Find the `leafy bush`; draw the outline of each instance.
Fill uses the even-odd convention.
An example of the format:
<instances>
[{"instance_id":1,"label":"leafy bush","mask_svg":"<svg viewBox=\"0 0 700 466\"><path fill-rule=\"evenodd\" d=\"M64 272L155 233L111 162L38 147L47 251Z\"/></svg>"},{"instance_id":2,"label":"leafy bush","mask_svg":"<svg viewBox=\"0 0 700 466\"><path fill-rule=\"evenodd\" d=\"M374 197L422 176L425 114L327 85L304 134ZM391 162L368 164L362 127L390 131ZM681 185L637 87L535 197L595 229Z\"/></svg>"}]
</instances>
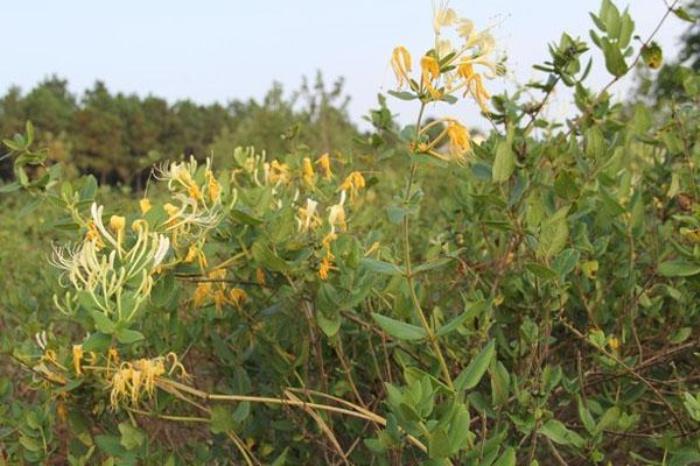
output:
<instances>
[{"instance_id":1,"label":"leafy bush","mask_svg":"<svg viewBox=\"0 0 700 466\"><path fill-rule=\"evenodd\" d=\"M700 461L700 391L697 368L700 261L700 218L695 167L700 159L697 73L685 79L686 100L652 113L645 105L627 106L612 102L607 91L640 60L656 66L650 38L639 51L633 47L633 19L606 0L594 18L592 38L613 78L600 93L586 87L588 43L565 34L550 48L551 60L537 67L547 76L529 87L543 91L540 102L525 101L525 92L489 97L486 81L504 70L494 55L493 38L447 8L437 8L433 21L436 43L416 64L407 48L397 46L390 60L399 85L390 95L416 103L416 124L397 128L383 96L368 118L375 127L356 152L318 154L304 145L274 158L248 147L199 162L193 158L160 166L142 197L99 192L94 177L65 182L58 167L47 163L46 152L33 150L33 126L7 143L14 161L16 181L0 187L11 196L5 216L28 198L37 218L56 216L41 236L6 237L19 248L35 247L28 258L48 252L42 245L55 240L50 270L40 260L28 267L8 248L2 255L7 291L2 303L3 376L0 380L0 462L7 464L449 464L489 465L542 464L693 464ZM478 142L456 118L426 119L424 110L434 105L472 105L472 99L495 128ZM574 88L579 115L563 124L543 118L541 111L557 85ZM455 34L457 48L445 40Z\"/></svg>"}]
</instances>

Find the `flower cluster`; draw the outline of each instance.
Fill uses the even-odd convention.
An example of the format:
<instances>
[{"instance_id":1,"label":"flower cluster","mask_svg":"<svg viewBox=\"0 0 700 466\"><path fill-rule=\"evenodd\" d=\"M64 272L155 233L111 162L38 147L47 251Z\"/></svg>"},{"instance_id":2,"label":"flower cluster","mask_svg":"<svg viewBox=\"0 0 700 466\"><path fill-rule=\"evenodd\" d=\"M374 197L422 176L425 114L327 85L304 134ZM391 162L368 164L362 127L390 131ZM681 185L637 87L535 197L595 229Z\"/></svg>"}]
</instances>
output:
<instances>
[{"instance_id":1,"label":"flower cluster","mask_svg":"<svg viewBox=\"0 0 700 466\"><path fill-rule=\"evenodd\" d=\"M160 168L156 173L156 178L166 182L168 187L172 194L172 202L165 203L163 207L168 216L162 227L170 235L174 247L178 247L183 244L190 245L205 236L208 231L218 226L224 215L224 211L222 203L222 188L211 169L211 160L207 159L203 175L198 177L198 162L192 157L189 162L174 162ZM144 214L150 210L150 200L140 203Z\"/></svg>"},{"instance_id":2,"label":"flower cluster","mask_svg":"<svg viewBox=\"0 0 700 466\"><path fill-rule=\"evenodd\" d=\"M470 19L461 18L443 2L435 7L433 22L435 46L420 58L420 78L417 82L409 76L412 71L412 58L408 50L402 46L396 47L392 54L391 64L400 88L407 84L411 90L426 98L441 100L447 95L454 95L461 92L465 96L470 95L476 100L483 112L488 113L487 105L490 95L484 86L484 78L492 78L504 72L503 64L496 62L493 57L496 42L488 31L476 31L473 23ZM448 38L444 38L444 32L451 29L456 33L460 41L456 45Z\"/></svg>"},{"instance_id":3,"label":"flower cluster","mask_svg":"<svg viewBox=\"0 0 700 466\"><path fill-rule=\"evenodd\" d=\"M420 59L420 74L417 80L412 78L413 60L409 51L403 46L396 47L392 52L391 63L399 89L407 86L424 103L439 101L455 102L458 95L463 97L472 96L484 114L489 114L488 104L490 95L484 84L484 79L491 79L504 73L503 63L494 59L495 42L489 31L477 31L472 21L458 16L444 1L434 6L433 27L435 40L434 47L427 51ZM441 159L461 161L470 149L471 143L468 130L454 118L448 118L435 121L445 125L444 131L435 139L415 145L413 150L435 156ZM455 43L444 35L451 32L459 39ZM447 155L441 153L440 148L447 143ZM426 135L424 127L420 135Z\"/></svg>"},{"instance_id":4,"label":"flower cluster","mask_svg":"<svg viewBox=\"0 0 700 466\"><path fill-rule=\"evenodd\" d=\"M247 300L247 293L242 289L234 287L229 287L226 282L226 269L221 268L211 271L206 278L197 284L193 297L193 307L198 308L208 302L212 302L218 312L222 312L224 304L232 304L238 308Z\"/></svg>"},{"instance_id":5,"label":"flower cluster","mask_svg":"<svg viewBox=\"0 0 700 466\"><path fill-rule=\"evenodd\" d=\"M131 228L134 238L126 239L126 222L124 217L113 215L110 219L108 228L103 223L103 207L93 203L91 209L91 218L86 223L88 230L82 243L74 248L56 248L52 264L62 271L62 280L67 280L77 293L67 292L62 304L55 295L54 300L59 310L71 315L79 295L88 296L92 305L107 316L118 321L130 321L145 299L149 296L153 282L153 276L158 270L170 250L170 240L167 236L149 231L148 223L140 219L133 222Z\"/></svg>"},{"instance_id":6,"label":"flower cluster","mask_svg":"<svg viewBox=\"0 0 700 466\"><path fill-rule=\"evenodd\" d=\"M155 390L158 379L166 375L171 376L177 371L180 378L187 378L188 375L176 354L171 352L164 357L160 356L152 359L142 359L124 362L115 370L109 382L110 392L110 400L112 409L116 409L121 403L126 401L133 405L137 405L140 400L145 396L151 397Z\"/></svg>"}]
</instances>

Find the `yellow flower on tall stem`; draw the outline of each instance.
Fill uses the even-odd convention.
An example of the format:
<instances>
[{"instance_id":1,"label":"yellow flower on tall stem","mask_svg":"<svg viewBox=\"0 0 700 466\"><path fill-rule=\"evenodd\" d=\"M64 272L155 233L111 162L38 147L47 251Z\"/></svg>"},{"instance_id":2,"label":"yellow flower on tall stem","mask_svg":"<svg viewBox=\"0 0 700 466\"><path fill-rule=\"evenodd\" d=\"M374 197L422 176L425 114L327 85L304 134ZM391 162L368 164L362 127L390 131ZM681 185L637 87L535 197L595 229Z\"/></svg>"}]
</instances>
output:
<instances>
[{"instance_id":1,"label":"yellow flower on tall stem","mask_svg":"<svg viewBox=\"0 0 700 466\"><path fill-rule=\"evenodd\" d=\"M342 191L349 191L351 200L355 199L360 189L362 189L366 186L366 182L361 172L357 171L352 171L341 184L339 188Z\"/></svg>"},{"instance_id":2,"label":"yellow flower on tall stem","mask_svg":"<svg viewBox=\"0 0 700 466\"><path fill-rule=\"evenodd\" d=\"M449 120L447 128L447 135L449 139L449 144L450 154L455 158L462 159L465 153L469 151L471 145L469 133L466 127L465 127L455 120Z\"/></svg>"},{"instance_id":3,"label":"yellow flower on tall stem","mask_svg":"<svg viewBox=\"0 0 700 466\"><path fill-rule=\"evenodd\" d=\"M434 85L434 81L437 81L440 76L440 67L438 62L434 57L426 55L421 58L422 82L423 86L427 89L433 99L437 99L441 98L442 94Z\"/></svg>"},{"instance_id":4,"label":"yellow flower on tall stem","mask_svg":"<svg viewBox=\"0 0 700 466\"><path fill-rule=\"evenodd\" d=\"M315 184L315 178L316 176L310 158L306 157L303 160L303 177L304 181L308 187L313 187Z\"/></svg>"},{"instance_id":5,"label":"yellow flower on tall stem","mask_svg":"<svg viewBox=\"0 0 700 466\"><path fill-rule=\"evenodd\" d=\"M150 200L147 198L142 198L139 202L139 207L142 214L145 214L151 210L152 206Z\"/></svg>"},{"instance_id":6,"label":"yellow flower on tall stem","mask_svg":"<svg viewBox=\"0 0 700 466\"><path fill-rule=\"evenodd\" d=\"M82 368L81 364L83 356L83 349L82 345L73 345L72 350L72 357L75 374L79 376L82 375Z\"/></svg>"},{"instance_id":7,"label":"yellow flower on tall stem","mask_svg":"<svg viewBox=\"0 0 700 466\"><path fill-rule=\"evenodd\" d=\"M324 173L324 177L327 181L331 180L333 175L331 170L330 157L328 153L323 153L319 158L316 163L318 163Z\"/></svg>"},{"instance_id":8,"label":"yellow flower on tall stem","mask_svg":"<svg viewBox=\"0 0 700 466\"><path fill-rule=\"evenodd\" d=\"M398 46L392 51L391 65L397 80L399 89L403 87L404 84L410 82L409 74L412 70L412 61L411 56L407 49L402 46Z\"/></svg>"}]
</instances>

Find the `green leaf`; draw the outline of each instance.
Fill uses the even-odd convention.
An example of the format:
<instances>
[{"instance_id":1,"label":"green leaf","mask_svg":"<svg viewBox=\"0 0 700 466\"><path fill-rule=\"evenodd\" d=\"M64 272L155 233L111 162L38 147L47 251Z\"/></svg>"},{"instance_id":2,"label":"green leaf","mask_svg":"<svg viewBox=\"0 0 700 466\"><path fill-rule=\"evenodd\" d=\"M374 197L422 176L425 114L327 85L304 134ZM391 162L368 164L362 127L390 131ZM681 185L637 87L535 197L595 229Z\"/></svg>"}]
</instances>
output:
<instances>
[{"instance_id":1,"label":"green leaf","mask_svg":"<svg viewBox=\"0 0 700 466\"><path fill-rule=\"evenodd\" d=\"M88 338L84 340L83 345L83 350L86 352L97 352L95 353L105 352L109 347L111 343L111 335L99 332L93 332Z\"/></svg>"},{"instance_id":2,"label":"green leaf","mask_svg":"<svg viewBox=\"0 0 700 466\"><path fill-rule=\"evenodd\" d=\"M428 454L430 458L443 458L450 455L451 451L449 439L447 433L442 429L440 428L433 432L429 435L428 450Z\"/></svg>"},{"instance_id":3,"label":"green leaf","mask_svg":"<svg viewBox=\"0 0 700 466\"><path fill-rule=\"evenodd\" d=\"M464 390L468 390L473 388L479 383L489 366L495 354L495 340L490 340L489 342L459 375L454 381L455 389L460 392Z\"/></svg>"},{"instance_id":4,"label":"green leaf","mask_svg":"<svg viewBox=\"0 0 700 466\"><path fill-rule=\"evenodd\" d=\"M492 170L492 180L497 183L507 181L513 173L515 166L514 156L511 145L507 140L503 140L498 143Z\"/></svg>"},{"instance_id":5,"label":"green leaf","mask_svg":"<svg viewBox=\"0 0 700 466\"><path fill-rule=\"evenodd\" d=\"M401 340L419 340L426 337L426 333L424 329L420 327L393 319L377 313L372 313L372 316L375 321L385 332L394 337Z\"/></svg>"},{"instance_id":6,"label":"green leaf","mask_svg":"<svg viewBox=\"0 0 700 466\"><path fill-rule=\"evenodd\" d=\"M692 333L692 327L682 327L675 332L669 339L669 342L675 344L679 344L688 339Z\"/></svg>"},{"instance_id":7,"label":"green leaf","mask_svg":"<svg viewBox=\"0 0 700 466\"><path fill-rule=\"evenodd\" d=\"M539 432L544 435L557 444L573 446L579 448L583 447L585 443L584 439L577 433L569 429L559 421L554 419L550 419L542 425Z\"/></svg>"},{"instance_id":8,"label":"green leaf","mask_svg":"<svg viewBox=\"0 0 700 466\"><path fill-rule=\"evenodd\" d=\"M14 192L20 189L21 185L17 182L11 182L0 186L0 193L7 193Z\"/></svg>"},{"instance_id":9,"label":"green leaf","mask_svg":"<svg viewBox=\"0 0 700 466\"><path fill-rule=\"evenodd\" d=\"M331 284L327 283L322 283L318 290L316 298L316 319L318 324L321 329L328 337L332 337L339 331L341 324L339 297L337 292Z\"/></svg>"},{"instance_id":10,"label":"green leaf","mask_svg":"<svg viewBox=\"0 0 700 466\"><path fill-rule=\"evenodd\" d=\"M537 263L529 262L525 264L526 269L542 280L548 281L554 279L558 276L556 272L550 268L544 265Z\"/></svg>"},{"instance_id":11,"label":"green leaf","mask_svg":"<svg viewBox=\"0 0 700 466\"><path fill-rule=\"evenodd\" d=\"M585 406L580 396L578 396L577 401L577 406L579 417L583 425L589 433L593 433L595 430L596 424L589 410Z\"/></svg>"},{"instance_id":12,"label":"green leaf","mask_svg":"<svg viewBox=\"0 0 700 466\"><path fill-rule=\"evenodd\" d=\"M452 417L449 423L448 432L451 454L467 447L468 445L470 422L470 416L465 404L459 403L454 405Z\"/></svg>"},{"instance_id":13,"label":"green leaf","mask_svg":"<svg viewBox=\"0 0 700 466\"><path fill-rule=\"evenodd\" d=\"M604 38L603 43L603 50L605 58L606 69L615 77L620 77L627 73L628 68L623 55L620 49L617 45L607 42Z\"/></svg>"},{"instance_id":14,"label":"green leaf","mask_svg":"<svg viewBox=\"0 0 700 466\"><path fill-rule=\"evenodd\" d=\"M22 434L19 438L19 443L26 449L30 451L34 451L34 452L42 450L42 445L40 441L26 435Z\"/></svg>"},{"instance_id":15,"label":"green leaf","mask_svg":"<svg viewBox=\"0 0 700 466\"><path fill-rule=\"evenodd\" d=\"M137 342L145 339L145 336L141 333L137 331L124 328L117 330L116 334L117 340L121 343L125 344L129 344Z\"/></svg>"},{"instance_id":16,"label":"green leaf","mask_svg":"<svg viewBox=\"0 0 700 466\"><path fill-rule=\"evenodd\" d=\"M556 258L553 262L552 267L560 276L564 277L570 273L575 269L580 257L580 253L576 250L572 248L569 248L562 251Z\"/></svg>"},{"instance_id":17,"label":"green leaf","mask_svg":"<svg viewBox=\"0 0 700 466\"><path fill-rule=\"evenodd\" d=\"M284 272L288 270L288 264L274 253L267 245L260 241L256 241L252 246L251 251L254 259L270 270L278 272Z\"/></svg>"},{"instance_id":18,"label":"green leaf","mask_svg":"<svg viewBox=\"0 0 700 466\"><path fill-rule=\"evenodd\" d=\"M95 327L98 331L107 334L111 334L115 332L116 324L111 320L103 313L99 311L89 310L94 322Z\"/></svg>"},{"instance_id":19,"label":"green leaf","mask_svg":"<svg viewBox=\"0 0 700 466\"><path fill-rule=\"evenodd\" d=\"M681 259L665 262L659 265L658 271L662 276L669 277L686 277L695 275L700 273L700 264L687 262Z\"/></svg>"},{"instance_id":20,"label":"green leaf","mask_svg":"<svg viewBox=\"0 0 700 466\"><path fill-rule=\"evenodd\" d=\"M450 333L455 330L461 326L463 322L469 318L470 314L467 310L461 314L451 320L439 328L437 332L436 331L437 336L444 336Z\"/></svg>"},{"instance_id":21,"label":"green leaf","mask_svg":"<svg viewBox=\"0 0 700 466\"><path fill-rule=\"evenodd\" d=\"M445 257L423 263L416 266L412 270L414 274L423 272L437 268L442 267L448 264L454 260L453 258L449 257Z\"/></svg>"},{"instance_id":22,"label":"green leaf","mask_svg":"<svg viewBox=\"0 0 700 466\"><path fill-rule=\"evenodd\" d=\"M490 371L491 381L492 401L494 406L502 406L507 403L510 390L510 375L506 367L499 361L495 361L495 363L491 365Z\"/></svg>"},{"instance_id":23,"label":"green leaf","mask_svg":"<svg viewBox=\"0 0 700 466\"><path fill-rule=\"evenodd\" d=\"M363 258L359 263L372 272L388 275L402 275L404 271L400 267L394 264L387 262L373 259Z\"/></svg>"},{"instance_id":24,"label":"green leaf","mask_svg":"<svg viewBox=\"0 0 700 466\"><path fill-rule=\"evenodd\" d=\"M634 22L631 17L626 10L621 19L621 24L618 45L621 50L626 49L630 44L631 38L634 31Z\"/></svg>"},{"instance_id":25,"label":"green leaf","mask_svg":"<svg viewBox=\"0 0 700 466\"><path fill-rule=\"evenodd\" d=\"M390 222L397 225L401 223L408 211L402 207L394 205L391 205L386 208L387 215Z\"/></svg>"},{"instance_id":26,"label":"green leaf","mask_svg":"<svg viewBox=\"0 0 700 466\"><path fill-rule=\"evenodd\" d=\"M516 466L516 453L514 447L507 447L504 452L496 461L492 466Z\"/></svg>"},{"instance_id":27,"label":"green leaf","mask_svg":"<svg viewBox=\"0 0 700 466\"><path fill-rule=\"evenodd\" d=\"M233 209L230 216L242 223L253 226L259 225L263 223L263 221L259 219L254 217L243 211L238 209Z\"/></svg>"},{"instance_id":28,"label":"green leaf","mask_svg":"<svg viewBox=\"0 0 700 466\"><path fill-rule=\"evenodd\" d=\"M691 23L693 23L697 20L690 14L689 14L687 10L681 7L679 7L672 10L675 15L680 19Z\"/></svg>"},{"instance_id":29,"label":"green leaf","mask_svg":"<svg viewBox=\"0 0 700 466\"><path fill-rule=\"evenodd\" d=\"M567 224L566 215L570 207L563 207L557 211L554 215L542 223L537 251L537 255L541 258L547 259L557 254L563 249L567 242L569 230Z\"/></svg>"},{"instance_id":30,"label":"green leaf","mask_svg":"<svg viewBox=\"0 0 700 466\"><path fill-rule=\"evenodd\" d=\"M397 91L389 90L387 93L392 96L401 100L408 101L419 99L417 95L413 93L405 91Z\"/></svg>"},{"instance_id":31,"label":"green leaf","mask_svg":"<svg viewBox=\"0 0 700 466\"><path fill-rule=\"evenodd\" d=\"M120 444L128 450L132 450L143 445L146 438L144 433L139 429L126 422L118 424L118 428L121 434Z\"/></svg>"},{"instance_id":32,"label":"green leaf","mask_svg":"<svg viewBox=\"0 0 700 466\"><path fill-rule=\"evenodd\" d=\"M212 433L217 434L223 433L234 430L236 423L232 413L227 406L218 405L211 408L210 429Z\"/></svg>"}]
</instances>

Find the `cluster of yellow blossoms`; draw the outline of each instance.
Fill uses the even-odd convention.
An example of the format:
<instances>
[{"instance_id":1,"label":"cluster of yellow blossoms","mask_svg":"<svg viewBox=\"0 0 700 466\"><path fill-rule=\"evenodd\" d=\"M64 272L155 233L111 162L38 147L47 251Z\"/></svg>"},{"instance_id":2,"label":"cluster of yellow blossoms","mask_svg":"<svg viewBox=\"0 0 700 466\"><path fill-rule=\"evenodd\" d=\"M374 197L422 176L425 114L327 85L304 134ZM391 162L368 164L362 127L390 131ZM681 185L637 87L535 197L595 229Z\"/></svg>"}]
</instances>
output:
<instances>
[{"instance_id":1,"label":"cluster of yellow blossoms","mask_svg":"<svg viewBox=\"0 0 700 466\"><path fill-rule=\"evenodd\" d=\"M158 357L151 359L141 359L129 362L123 362L114 372L109 383L111 389L110 398L112 409L116 409L121 402L128 401L134 406L145 396L153 396L158 379L165 375L172 376L177 370L179 378L188 378L188 375L176 354L171 352L164 357Z\"/></svg>"},{"instance_id":2,"label":"cluster of yellow blossoms","mask_svg":"<svg viewBox=\"0 0 700 466\"><path fill-rule=\"evenodd\" d=\"M213 302L217 311L221 312L225 304L231 304L239 308L247 299L247 294L243 289L235 287L229 288L225 280L226 274L226 269L220 268L209 273L207 278L199 283L196 288L193 297L193 306L197 309L209 301Z\"/></svg>"},{"instance_id":3,"label":"cluster of yellow blossoms","mask_svg":"<svg viewBox=\"0 0 700 466\"><path fill-rule=\"evenodd\" d=\"M445 100L447 96L454 96L461 93L463 97L470 95L477 103L483 113L489 113L488 104L490 96L484 85L484 78L490 79L504 73L504 66L493 59L495 44L493 37L488 31L477 32L472 21L459 16L444 1L434 7L433 26L435 38L435 45L420 58L420 76L418 80L412 79L413 61L410 52L403 46L396 47L392 53L391 64L400 90L406 85L425 102ZM470 137L467 129L453 118L446 118L435 121L446 125L445 131L432 141L415 146L414 150L432 155L444 160L461 160L470 147ZM459 43L455 46L450 39L444 37L444 32L453 30L459 38ZM446 140L449 144L447 157L440 153L438 149Z\"/></svg>"},{"instance_id":4,"label":"cluster of yellow blossoms","mask_svg":"<svg viewBox=\"0 0 700 466\"><path fill-rule=\"evenodd\" d=\"M165 355L149 359L143 358L137 360L121 362L117 350L113 347L108 349L106 354L101 357L94 352L89 352L88 365L84 366L82 361L86 358L82 345L73 345L71 355L73 366L73 371L76 376L85 376L87 372L93 374L105 384L110 391L110 405L114 410L123 402L128 402L132 405L136 405L142 398L153 395L159 378L176 376L181 379L188 379L189 375L175 353L171 352ZM33 368L36 374L42 378L56 384L65 385L69 381L70 370L59 361L55 351L48 348L47 333L43 331L35 335L36 344L43 352L39 361ZM104 361L104 365L97 365L100 359Z\"/></svg>"},{"instance_id":5,"label":"cluster of yellow blossoms","mask_svg":"<svg viewBox=\"0 0 700 466\"><path fill-rule=\"evenodd\" d=\"M164 166L156 171L156 179L165 181L172 194L173 202L165 203L163 207L168 216L162 227L170 235L174 247L178 247L181 243L192 244L203 238L208 231L216 227L223 220L224 211L221 195L222 189L211 169L211 160L207 159L204 174L204 180L201 184L195 181L198 165L195 159L191 158L189 162L174 162ZM140 203L143 214L147 213L151 207L150 202L146 199Z\"/></svg>"}]
</instances>

